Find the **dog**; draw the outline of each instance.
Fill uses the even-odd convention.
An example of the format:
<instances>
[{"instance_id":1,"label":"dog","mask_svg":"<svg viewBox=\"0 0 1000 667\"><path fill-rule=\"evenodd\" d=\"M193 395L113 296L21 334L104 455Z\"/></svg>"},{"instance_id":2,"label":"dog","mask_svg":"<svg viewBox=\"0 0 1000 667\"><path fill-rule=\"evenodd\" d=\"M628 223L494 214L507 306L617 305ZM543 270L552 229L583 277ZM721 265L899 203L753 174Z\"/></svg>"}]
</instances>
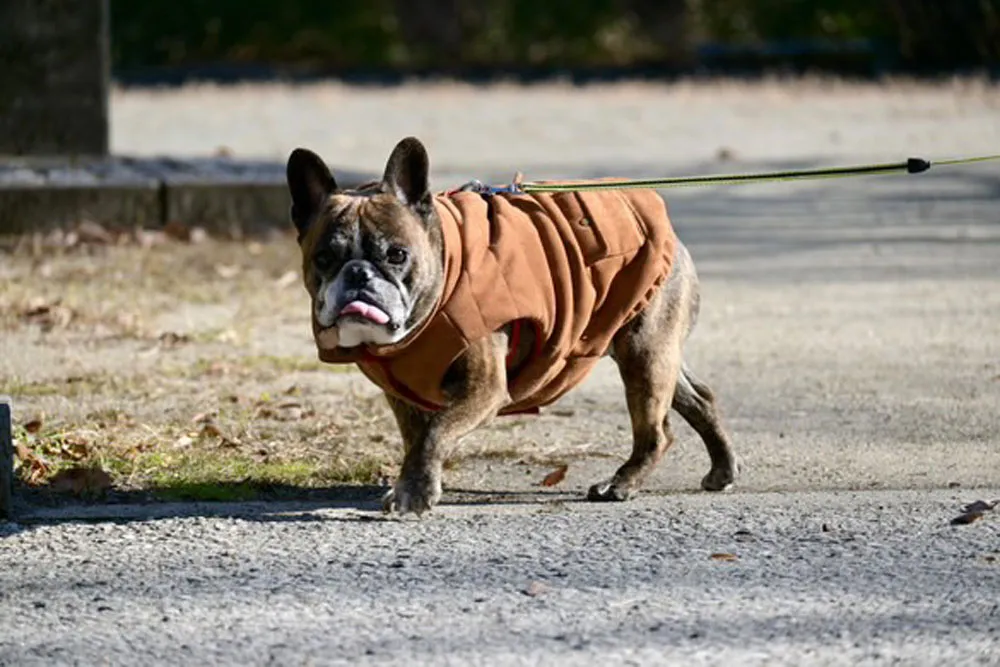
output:
<instances>
[{"instance_id":1,"label":"dog","mask_svg":"<svg viewBox=\"0 0 1000 667\"><path fill-rule=\"evenodd\" d=\"M320 359L332 363L354 363L384 391L403 438L404 454L399 477L382 501L386 512L423 514L437 504L442 494L442 461L459 439L500 414L537 411L578 385L603 355L615 360L623 381L633 432L632 456L608 479L590 486L587 497L593 501L623 501L633 496L672 443L667 413L672 407L696 430L707 448L712 466L700 483L706 491L728 490L738 475L738 464L711 390L683 362L683 347L699 312L698 278L690 254L673 232L663 200L654 190L608 190L537 195L489 190L430 193L428 152L419 140L410 136L397 144L387 161L382 179L350 189L341 189L321 157L304 148L294 149L287 162L286 177L292 204L291 213L302 255L303 280L311 299L312 328Z\"/></svg>"}]
</instances>

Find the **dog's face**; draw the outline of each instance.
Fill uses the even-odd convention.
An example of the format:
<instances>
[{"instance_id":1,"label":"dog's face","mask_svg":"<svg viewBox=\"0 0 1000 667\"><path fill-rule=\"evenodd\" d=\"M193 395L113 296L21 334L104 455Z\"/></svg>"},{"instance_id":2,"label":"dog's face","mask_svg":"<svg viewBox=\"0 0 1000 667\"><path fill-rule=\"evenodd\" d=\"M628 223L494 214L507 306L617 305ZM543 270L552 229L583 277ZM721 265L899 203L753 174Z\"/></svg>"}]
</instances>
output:
<instances>
[{"instance_id":1,"label":"dog's face","mask_svg":"<svg viewBox=\"0 0 1000 667\"><path fill-rule=\"evenodd\" d=\"M441 292L443 258L440 226L428 187L429 164L426 151L419 141L410 137L400 142L389 157L382 180L353 190L340 190L328 168L316 154L304 149L295 149L287 163L287 179L293 203L291 217L298 231L303 258L303 279L312 299L312 312L318 345L323 348L390 345L401 341L431 313Z\"/></svg>"}]
</instances>

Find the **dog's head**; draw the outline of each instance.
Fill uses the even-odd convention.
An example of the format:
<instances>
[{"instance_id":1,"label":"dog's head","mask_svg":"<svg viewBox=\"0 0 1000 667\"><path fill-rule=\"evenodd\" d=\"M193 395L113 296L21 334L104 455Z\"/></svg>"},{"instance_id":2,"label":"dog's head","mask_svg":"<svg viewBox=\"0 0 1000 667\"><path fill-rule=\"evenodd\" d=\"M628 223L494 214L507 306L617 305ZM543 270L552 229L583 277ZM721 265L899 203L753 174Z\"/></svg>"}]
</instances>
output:
<instances>
[{"instance_id":1,"label":"dog's head","mask_svg":"<svg viewBox=\"0 0 1000 667\"><path fill-rule=\"evenodd\" d=\"M428 181L429 161L425 147L413 137L400 141L388 159L382 180L352 189L340 189L325 163L313 152L300 148L290 154L286 174L292 200L291 217L298 231L303 258L303 279L312 299L312 312L318 345L325 349L392 345L402 340L431 314L441 293L443 257L440 221L435 212Z\"/></svg>"}]
</instances>

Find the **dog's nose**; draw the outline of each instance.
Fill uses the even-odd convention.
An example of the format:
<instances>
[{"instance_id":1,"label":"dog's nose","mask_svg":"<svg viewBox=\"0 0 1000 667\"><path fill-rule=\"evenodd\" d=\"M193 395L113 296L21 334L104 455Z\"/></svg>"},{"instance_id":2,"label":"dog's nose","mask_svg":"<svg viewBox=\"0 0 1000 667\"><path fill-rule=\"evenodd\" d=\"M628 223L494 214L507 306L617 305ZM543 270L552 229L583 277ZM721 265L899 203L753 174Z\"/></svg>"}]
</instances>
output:
<instances>
[{"instance_id":1,"label":"dog's nose","mask_svg":"<svg viewBox=\"0 0 1000 667\"><path fill-rule=\"evenodd\" d=\"M351 283L358 284L365 284L375 277L374 269L366 262L355 261L348 264L345 268L347 278Z\"/></svg>"}]
</instances>

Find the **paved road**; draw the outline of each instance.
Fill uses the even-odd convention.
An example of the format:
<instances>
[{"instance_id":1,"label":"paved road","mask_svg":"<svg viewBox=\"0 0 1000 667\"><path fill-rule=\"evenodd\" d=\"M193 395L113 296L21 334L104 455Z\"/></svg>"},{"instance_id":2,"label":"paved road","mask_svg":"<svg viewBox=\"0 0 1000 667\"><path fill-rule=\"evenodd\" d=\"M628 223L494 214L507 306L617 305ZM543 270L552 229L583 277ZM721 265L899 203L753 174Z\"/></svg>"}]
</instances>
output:
<instances>
[{"instance_id":1,"label":"paved road","mask_svg":"<svg viewBox=\"0 0 1000 667\"><path fill-rule=\"evenodd\" d=\"M968 527L948 524L965 503L1000 497L1000 173L996 166L933 171L922 176L668 192L677 227L691 248L704 282L704 312L687 357L718 392L746 472L736 492L716 497L693 492L708 463L703 450L686 427L640 501L597 508L571 501L626 450L627 427L614 370L606 364L553 415L492 430L473 446L536 442L542 452L599 456L575 459L559 492L539 493L540 466L514 462L479 462L452 473L448 506L426 521L383 521L365 508L165 507L157 520L48 521L4 527L0 549L0 664L332 664L336 662L494 664L658 664L1000 664L1000 509ZM646 110L693 110L677 131L698 128L671 156L671 170L684 173L837 162L914 152L996 152L996 101L901 93L836 97L763 94L742 104L727 90L734 114L712 106L712 95L674 98L663 108L605 90L584 107L579 96L535 92L507 118L537 117L548 135L511 140L517 167L536 175L572 164L591 164L592 173L647 174L655 159L639 160L640 132L619 152L607 136L585 150L599 114L631 115L640 130L656 124ZM389 91L393 133L410 131L399 108L406 106L418 134L438 117L426 92ZM462 177L467 161L451 123L439 138L442 185ZM334 104L314 143L345 145L362 118L338 118ZM719 141L734 145L740 162L717 165L698 156L721 116ZM352 159L328 156L355 169L370 170L376 142L368 137ZM490 102L512 105L517 95L476 91L477 103L504 117ZM494 141L483 175L504 175ZM379 106L365 94L347 115L363 116ZM552 121L575 107L581 116L561 132ZM442 98L455 124L464 119L454 98ZM192 119L184 125L186 141L205 131ZM233 132L252 138L252 125L244 119ZM782 133L779 118L795 119L794 132ZM735 554L737 561L712 559L712 553ZM133 144L138 153L159 147Z\"/></svg>"}]
</instances>

